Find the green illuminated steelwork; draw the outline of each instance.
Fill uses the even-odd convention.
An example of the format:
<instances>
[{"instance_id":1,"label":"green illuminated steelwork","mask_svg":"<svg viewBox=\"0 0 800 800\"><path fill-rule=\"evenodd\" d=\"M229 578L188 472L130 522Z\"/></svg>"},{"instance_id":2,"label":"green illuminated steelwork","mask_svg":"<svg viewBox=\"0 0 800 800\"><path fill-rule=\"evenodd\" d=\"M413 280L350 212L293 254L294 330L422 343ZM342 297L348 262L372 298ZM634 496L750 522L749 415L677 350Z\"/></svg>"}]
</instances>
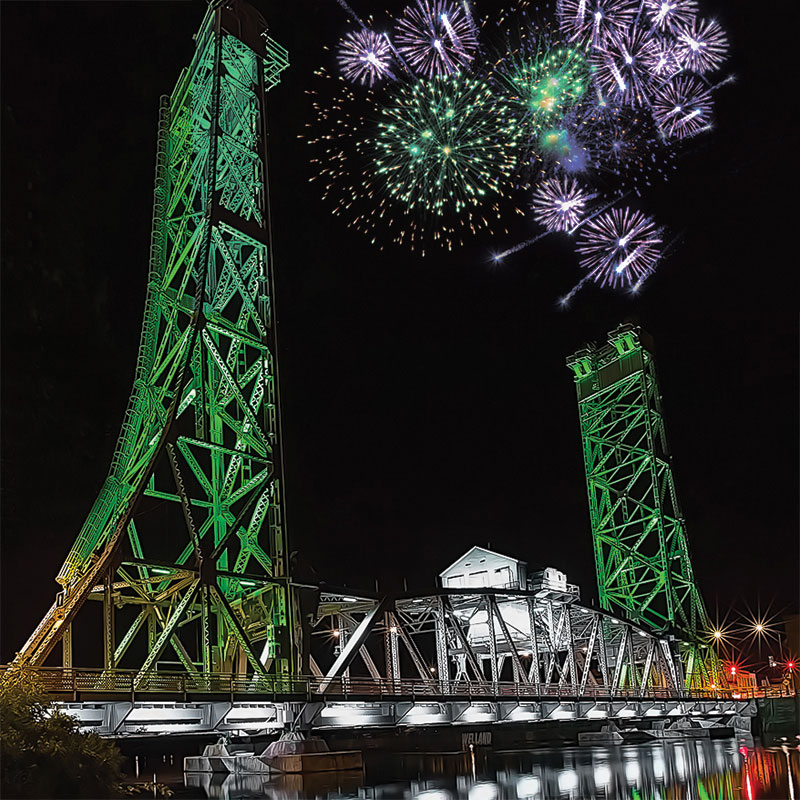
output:
<instances>
[{"instance_id":1,"label":"green illuminated steelwork","mask_svg":"<svg viewBox=\"0 0 800 800\"><path fill-rule=\"evenodd\" d=\"M133 390L107 479L57 578L64 590L17 657L18 662L41 665L65 632L70 643L72 622L87 598L103 600L105 668L116 668L126 657L140 667L140 683L158 664L168 646L187 671L209 673L218 671L286 675L296 671L280 487L280 446L267 175L265 96L288 65L287 52L267 36L265 20L245 2L211 3L197 37L195 55L170 96L162 98L159 121L155 195L147 295Z\"/></svg>"},{"instance_id":2,"label":"green illuminated steelwork","mask_svg":"<svg viewBox=\"0 0 800 800\"><path fill-rule=\"evenodd\" d=\"M674 485L654 361L637 327L625 324L610 334L608 344L600 348L590 346L575 353L566 362L575 374L600 603L602 607L656 631L674 634L680 639L687 689L721 685L724 680L716 655L708 642L709 618L695 582L687 542L685 526Z\"/></svg>"}]
</instances>

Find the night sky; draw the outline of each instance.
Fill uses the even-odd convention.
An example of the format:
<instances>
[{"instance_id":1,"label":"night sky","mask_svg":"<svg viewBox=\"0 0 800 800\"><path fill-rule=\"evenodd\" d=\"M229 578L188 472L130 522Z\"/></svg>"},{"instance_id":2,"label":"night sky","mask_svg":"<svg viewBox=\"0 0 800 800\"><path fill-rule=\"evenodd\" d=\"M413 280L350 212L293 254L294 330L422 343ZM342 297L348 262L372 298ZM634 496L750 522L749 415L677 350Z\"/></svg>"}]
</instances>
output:
<instances>
[{"instance_id":1,"label":"night sky","mask_svg":"<svg viewBox=\"0 0 800 800\"><path fill-rule=\"evenodd\" d=\"M492 267L486 256L537 232L533 220L519 218L510 236L480 238L459 253L421 256L391 246L381 252L335 217L310 178L310 147L297 138L314 118L307 91L348 19L334 0L254 1L271 23L271 35L290 51L291 66L270 96L272 187L290 548L300 550L325 581L370 589L431 589L437 573L474 543L565 571L589 603L596 590L574 386L563 360L576 348L630 319L654 336L678 492L684 509L695 572L712 614L734 604L798 610L797 463L798 358L796 216L788 201L798 144L792 113L788 34L754 4L702 0L701 9L717 16L729 34L733 56L722 73L735 72L739 81L716 92L717 128L687 145L669 182L654 187L638 206L657 217L677 243L638 298L584 289L567 312L555 303L581 276L570 247L555 236ZM10 660L53 600L55 576L106 475L133 378L147 273L158 96L170 92L181 68L189 62L205 3L193 2L2 2L2 661Z\"/></svg>"}]
</instances>

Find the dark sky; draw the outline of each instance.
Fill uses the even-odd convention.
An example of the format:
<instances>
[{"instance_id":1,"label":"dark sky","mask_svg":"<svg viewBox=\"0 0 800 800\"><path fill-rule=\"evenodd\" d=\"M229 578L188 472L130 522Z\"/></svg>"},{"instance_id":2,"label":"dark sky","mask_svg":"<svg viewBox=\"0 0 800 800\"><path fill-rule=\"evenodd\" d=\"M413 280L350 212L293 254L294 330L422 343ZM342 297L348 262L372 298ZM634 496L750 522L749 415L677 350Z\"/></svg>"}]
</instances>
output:
<instances>
[{"instance_id":1,"label":"dark sky","mask_svg":"<svg viewBox=\"0 0 800 800\"><path fill-rule=\"evenodd\" d=\"M306 91L347 19L335 0L256 1L277 40L289 48L292 65L270 97L272 184L284 416L289 538L327 581L355 586L430 589L438 571L474 543L565 570L589 600L596 592L574 387L563 359L577 347L629 319L643 325L655 339L678 491L686 516L695 572L709 607L748 603L796 608L798 595L797 478L797 299L796 216L787 200L798 147L781 26L766 25L753 4L702 1L705 12L718 13L733 45L728 67L740 80L716 92L717 129L687 146L669 183L655 187L642 203L679 241L637 299L595 289L584 290L565 313L554 302L581 277L570 249L554 237L491 268L486 262L487 249L512 244L535 232L532 220L518 224L512 237L486 239L458 253L421 258L403 249L379 251L341 222L310 183L309 147L296 138L314 118ZM10 659L53 600L56 574L107 472L133 377L147 270L158 96L169 91L189 57L203 2L2 2L2 660Z\"/></svg>"}]
</instances>

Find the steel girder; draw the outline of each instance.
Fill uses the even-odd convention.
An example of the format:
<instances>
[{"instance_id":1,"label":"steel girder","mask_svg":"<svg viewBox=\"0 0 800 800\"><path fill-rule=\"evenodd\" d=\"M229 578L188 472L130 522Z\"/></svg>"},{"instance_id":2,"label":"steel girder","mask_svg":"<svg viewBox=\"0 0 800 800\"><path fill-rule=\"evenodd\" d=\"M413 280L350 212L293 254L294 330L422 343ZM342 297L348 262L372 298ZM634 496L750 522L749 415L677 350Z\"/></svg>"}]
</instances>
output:
<instances>
[{"instance_id":1,"label":"steel girder","mask_svg":"<svg viewBox=\"0 0 800 800\"><path fill-rule=\"evenodd\" d=\"M317 689L323 693L337 694L380 693L388 695L423 691L433 695L496 694L513 684L521 694L543 696L588 697L663 693L676 696L684 692L667 640L608 613L522 591L485 589L468 591L458 589L419 596L364 598L323 591L312 635L312 655L322 677Z\"/></svg>"},{"instance_id":2,"label":"steel girder","mask_svg":"<svg viewBox=\"0 0 800 800\"><path fill-rule=\"evenodd\" d=\"M590 346L571 355L566 363L573 370L578 396L579 412L600 605L656 632L678 634L683 652L687 686L723 685L724 676L708 639L709 619L694 577L687 541L685 522L678 504L666 436L661 398L653 356L643 344L639 329L627 323L609 334L608 344L601 348Z\"/></svg>"},{"instance_id":3,"label":"steel girder","mask_svg":"<svg viewBox=\"0 0 800 800\"><path fill-rule=\"evenodd\" d=\"M71 663L71 623L88 598L103 603L105 669L135 664L144 684L169 646L186 671L288 674L296 672L281 495L281 461L267 169L265 95L288 64L286 51L267 37L265 20L245 2L211 3L196 39L196 51L170 97L162 98L159 117L155 195L146 304L132 394L107 479L57 578L64 589L16 658L17 663L41 665L65 632L64 663Z\"/></svg>"}]
</instances>

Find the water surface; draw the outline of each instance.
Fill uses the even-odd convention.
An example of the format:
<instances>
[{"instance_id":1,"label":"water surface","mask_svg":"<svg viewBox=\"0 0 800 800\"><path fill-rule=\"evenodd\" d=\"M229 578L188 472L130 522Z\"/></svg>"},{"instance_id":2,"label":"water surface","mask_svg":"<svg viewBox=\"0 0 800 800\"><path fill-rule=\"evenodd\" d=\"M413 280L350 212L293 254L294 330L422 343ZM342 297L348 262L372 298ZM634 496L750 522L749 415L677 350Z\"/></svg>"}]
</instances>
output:
<instances>
[{"instance_id":1,"label":"water surface","mask_svg":"<svg viewBox=\"0 0 800 800\"><path fill-rule=\"evenodd\" d=\"M174 786L176 798L270 798L276 800L342 800L349 798L387 800L391 798L427 800L640 800L800 800L799 770L800 756L796 748L751 748L733 739L711 741L694 740L609 747L601 746L566 747L502 752L479 749L473 753L434 754L365 752L365 771L271 777L185 774L183 786Z\"/></svg>"}]
</instances>

